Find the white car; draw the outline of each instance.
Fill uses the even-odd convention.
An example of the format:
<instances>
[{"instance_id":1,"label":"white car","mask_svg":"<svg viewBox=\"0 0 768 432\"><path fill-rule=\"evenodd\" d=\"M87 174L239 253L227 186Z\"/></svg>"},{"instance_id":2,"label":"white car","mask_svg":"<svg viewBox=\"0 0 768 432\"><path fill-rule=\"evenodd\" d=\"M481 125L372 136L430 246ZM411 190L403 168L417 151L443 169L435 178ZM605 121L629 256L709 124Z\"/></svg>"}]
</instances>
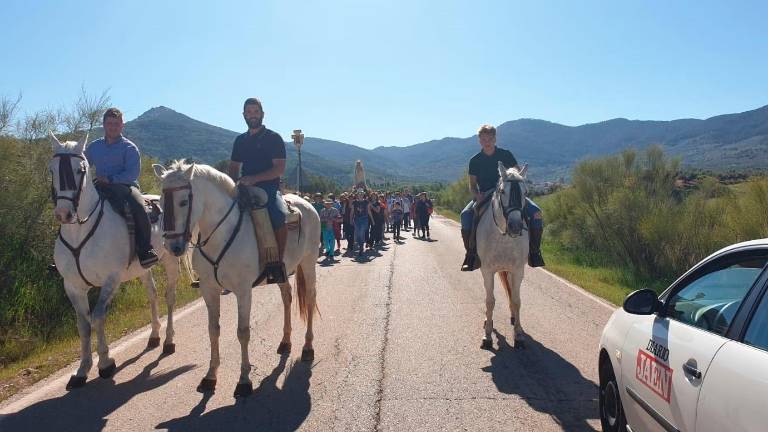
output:
<instances>
[{"instance_id":1,"label":"white car","mask_svg":"<svg viewBox=\"0 0 768 432\"><path fill-rule=\"evenodd\" d=\"M733 245L716 252L690 269L658 297L652 290L638 290L627 297L622 308L617 310L608 321L601 337L599 357L599 405L603 431L682 431L687 432L768 431L768 293L768 270L768 238Z\"/></svg>"}]
</instances>

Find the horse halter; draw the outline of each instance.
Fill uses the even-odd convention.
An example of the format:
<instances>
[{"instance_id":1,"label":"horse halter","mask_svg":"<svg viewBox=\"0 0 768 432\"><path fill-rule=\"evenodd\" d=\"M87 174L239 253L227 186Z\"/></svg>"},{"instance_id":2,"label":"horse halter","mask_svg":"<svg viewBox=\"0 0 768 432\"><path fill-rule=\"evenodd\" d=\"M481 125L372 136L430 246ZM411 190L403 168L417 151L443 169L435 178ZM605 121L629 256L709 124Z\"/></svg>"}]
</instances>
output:
<instances>
[{"instance_id":1,"label":"horse halter","mask_svg":"<svg viewBox=\"0 0 768 432\"><path fill-rule=\"evenodd\" d=\"M515 179L511 180L507 178L501 177L495 192L494 205L497 201L504 217L504 230L499 229L503 235L517 236L521 233L509 233L509 226L508 222L510 214L515 211L519 211L522 219L524 204L524 200L520 185L523 181ZM510 187L509 194L505 194L503 195L508 195L507 203L502 202L499 196L503 194L504 188L505 183L512 183L514 187ZM494 210L492 213L494 217L494 222L498 229L498 223L497 223ZM524 226L523 230L527 229Z\"/></svg>"},{"instance_id":2,"label":"horse halter","mask_svg":"<svg viewBox=\"0 0 768 432\"><path fill-rule=\"evenodd\" d=\"M52 156L59 159L59 191L76 191L72 197L59 195L55 187L53 178L51 178L51 197L54 207L58 200L67 200L72 202L75 214L77 215L84 182L86 175L85 157L80 155L64 153L57 153ZM80 167L77 171L80 175L79 183L75 181L75 174L71 165L71 158L76 158L81 160ZM78 215L78 223L84 223L89 219L80 220Z\"/></svg>"},{"instance_id":3,"label":"horse halter","mask_svg":"<svg viewBox=\"0 0 768 432\"><path fill-rule=\"evenodd\" d=\"M170 188L165 188L162 190L163 194L163 228L164 232L163 237L166 239L171 239L182 238L188 242L191 240L191 217L193 198L191 183L186 185ZM180 233L168 233L168 231L175 231L175 224L174 203L173 199L175 191L189 190L187 208L187 216L184 231Z\"/></svg>"}]
</instances>

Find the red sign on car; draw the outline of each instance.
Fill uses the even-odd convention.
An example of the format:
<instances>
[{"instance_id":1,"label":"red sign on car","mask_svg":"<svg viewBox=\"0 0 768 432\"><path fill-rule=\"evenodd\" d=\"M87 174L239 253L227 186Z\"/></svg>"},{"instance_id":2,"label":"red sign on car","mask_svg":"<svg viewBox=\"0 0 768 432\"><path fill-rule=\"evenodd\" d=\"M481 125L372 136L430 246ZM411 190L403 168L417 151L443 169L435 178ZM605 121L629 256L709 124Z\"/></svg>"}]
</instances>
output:
<instances>
[{"instance_id":1,"label":"red sign on car","mask_svg":"<svg viewBox=\"0 0 768 432\"><path fill-rule=\"evenodd\" d=\"M667 402L670 402L672 379L673 370L662 363L655 357L639 349L638 353L636 367L636 378L655 393Z\"/></svg>"}]
</instances>

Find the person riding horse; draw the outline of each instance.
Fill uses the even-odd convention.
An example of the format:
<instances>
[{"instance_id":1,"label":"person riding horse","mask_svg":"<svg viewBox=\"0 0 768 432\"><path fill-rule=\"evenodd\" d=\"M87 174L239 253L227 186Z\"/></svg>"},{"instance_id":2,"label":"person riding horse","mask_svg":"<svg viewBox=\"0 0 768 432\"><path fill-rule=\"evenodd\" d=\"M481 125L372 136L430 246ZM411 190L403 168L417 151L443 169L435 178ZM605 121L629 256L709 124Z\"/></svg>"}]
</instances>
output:
<instances>
[{"instance_id":1,"label":"person riding horse","mask_svg":"<svg viewBox=\"0 0 768 432\"><path fill-rule=\"evenodd\" d=\"M136 145L122 135L124 126L122 112L118 109L113 107L106 110L103 116L104 137L93 141L86 148L85 155L90 165L95 165L96 173L95 182L97 190L111 202L120 203L124 202L128 204L135 226L137 256L142 267L149 268L158 261L158 257L151 244L151 227L144 205L144 200L139 188L138 179L141 168L141 160L139 151ZM115 212L120 212L122 208L114 208Z\"/></svg>"},{"instance_id":2,"label":"person riding horse","mask_svg":"<svg viewBox=\"0 0 768 432\"><path fill-rule=\"evenodd\" d=\"M499 179L498 162L502 162L508 168L517 167L517 161L511 152L496 146L496 128L490 125L482 125L478 131L478 137L481 147L481 151L471 158L469 164L469 176L470 190L474 198L469 202L461 213L461 230L463 242L466 250L466 255L461 267L461 271L472 271L480 267L481 263L477 255L475 240L476 220L475 207L492 193ZM528 262L530 267L539 267L545 265L540 249L543 230L543 221L541 209L531 200L526 196L525 212L528 220L529 230L529 255Z\"/></svg>"},{"instance_id":3,"label":"person riding horse","mask_svg":"<svg viewBox=\"0 0 768 432\"><path fill-rule=\"evenodd\" d=\"M274 283L283 283L287 281L287 276L283 265L287 234L286 217L288 210L279 189L280 177L284 174L286 167L286 153L285 144L279 134L263 126L264 112L261 102L255 98L249 98L244 102L243 115L249 130L235 138L228 170L229 175L241 186L251 191L254 187L263 189L267 196L266 208L268 212L274 234L279 256L273 279Z\"/></svg>"}]
</instances>

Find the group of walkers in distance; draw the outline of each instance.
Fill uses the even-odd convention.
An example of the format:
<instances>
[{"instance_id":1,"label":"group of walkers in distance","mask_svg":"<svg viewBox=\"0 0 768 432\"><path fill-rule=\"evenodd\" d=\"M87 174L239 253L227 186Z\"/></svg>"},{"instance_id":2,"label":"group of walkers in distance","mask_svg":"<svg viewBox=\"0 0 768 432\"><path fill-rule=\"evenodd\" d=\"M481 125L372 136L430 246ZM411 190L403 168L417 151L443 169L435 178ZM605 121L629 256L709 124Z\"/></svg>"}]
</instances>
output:
<instances>
[{"instance_id":1,"label":"group of walkers in distance","mask_svg":"<svg viewBox=\"0 0 768 432\"><path fill-rule=\"evenodd\" d=\"M318 191L312 198L312 203L320 217L322 228L321 250L328 260L341 253L341 240L347 240L345 256L362 256L366 251L382 246L384 241L390 239L384 235L390 232L395 241L403 240L402 231L413 230L413 236L425 240L431 239L429 224L430 217L433 211L433 204L426 191L413 196L408 188L395 192L373 191L361 187L341 194L337 197L333 194L324 195ZM309 200L309 196L304 197Z\"/></svg>"}]
</instances>

